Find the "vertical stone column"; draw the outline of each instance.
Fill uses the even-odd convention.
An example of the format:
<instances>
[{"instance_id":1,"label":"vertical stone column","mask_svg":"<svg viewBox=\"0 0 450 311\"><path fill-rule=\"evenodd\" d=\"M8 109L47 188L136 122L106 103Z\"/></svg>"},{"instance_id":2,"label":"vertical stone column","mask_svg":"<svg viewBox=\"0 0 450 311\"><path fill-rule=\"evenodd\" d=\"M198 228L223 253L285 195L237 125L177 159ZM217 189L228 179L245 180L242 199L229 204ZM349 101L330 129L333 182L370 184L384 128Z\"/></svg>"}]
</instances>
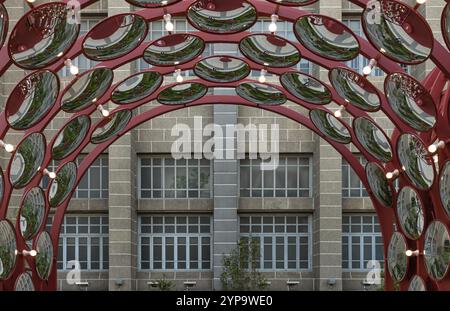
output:
<instances>
[{"instance_id":1,"label":"vertical stone column","mask_svg":"<svg viewBox=\"0 0 450 311\"><path fill-rule=\"evenodd\" d=\"M223 159L215 159L214 164L213 180L214 190L213 239L213 290L221 290L221 286L220 277L223 270L223 256L229 254L232 249L236 247L239 235L238 228L238 216L237 212L238 206L238 161L236 158L236 134L231 137L226 137L226 125L232 125L237 123L237 106L223 105L214 105L213 115L215 124L219 124L222 128L224 134L223 147ZM232 147L234 155L233 159L226 159L225 155L227 146L227 142Z\"/></svg>"},{"instance_id":2,"label":"vertical stone column","mask_svg":"<svg viewBox=\"0 0 450 311\"><path fill-rule=\"evenodd\" d=\"M121 138L109 148L109 259L109 290L136 290L137 238L137 216L136 209L137 205L135 188L137 163L136 154L134 148L134 143L136 140L136 132L132 131ZM111 16L130 11L130 5L122 0L108 0L108 16ZM121 81L131 74L131 65L127 64L115 70L115 82Z\"/></svg>"}]
</instances>

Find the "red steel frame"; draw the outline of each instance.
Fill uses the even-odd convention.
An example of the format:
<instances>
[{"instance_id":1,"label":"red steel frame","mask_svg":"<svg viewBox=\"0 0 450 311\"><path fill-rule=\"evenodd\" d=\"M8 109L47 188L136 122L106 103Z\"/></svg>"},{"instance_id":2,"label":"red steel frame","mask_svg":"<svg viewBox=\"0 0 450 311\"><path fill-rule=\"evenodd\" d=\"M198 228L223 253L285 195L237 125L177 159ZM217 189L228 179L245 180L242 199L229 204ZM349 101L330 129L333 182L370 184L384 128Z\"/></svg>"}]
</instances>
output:
<instances>
[{"instance_id":1,"label":"red steel frame","mask_svg":"<svg viewBox=\"0 0 450 311\"><path fill-rule=\"evenodd\" d=\"M76 185L99 155L119 138L140 124L167 113L188 107L218 103L240 105L262 109L284 116L309 128L333 146L349 163L368 191L378 216L384 241L385 255L393 229L393 224L400 228L395 208L387 208L381 205L371 192L363 166L347 147L328 138L319 132L308 117L284 106L260 106L245 100L238 96L226 95L207 95L197 101L184 105L168 106L160 105L132 118L126 127L116 137L95 146L78 167ZM432 144L437 138L448 142L450 133L449 116L450 89L444 90L450 76L450 54L445 47L435 40L432 54L430 58L437 66L422 83L430 92L437 106L436 128L426 133L418 133L406 125L393 111L382 92L378 91L381 101L381 109L396 127L390 141L394 151L399 137L403 133L415 134L420 137L426 145ZM0 282L0 290L12 290L17 277L26 270L25 260L33 272L33 281L36 290L56 290L56 257L54 258L52 270L49 280L45 281L40 279L35 272L35 263L33 258L19 255L12 276L8 279ZM450 228L450 219L445 212L440 199L437 175L430 191L417 191L424 205L425 220L425 229L432 221L439 220ZM412 275L419 275L424 279L428 290L450 290L450 279L447 275L441 282L434 281L427 275L423 256L409 258L408 274L400 284L400 290L407 290ZM259 16L269 16L276 11L280 19L293 22L309 12L286 6L278 6L272 2L257 0L247 0L257 9ZM369 58L377 58L379 67L388 74L394 72L404 72L399 64L382 55L367 41L358 36L361 54ZM182 1L163 8L145 9L133 12L143 17L148 21L160 20L166 12L176 17L184 15L192 1ZM376 159L363 148L355 137L353 129L344 123L352 137L352 142L368 161L379 163L387 171L401 167L396 151L390 163L384 163ZM311 52L297 42L291 42L300 52L303 57L327 69L331 69L339 66L347 68L343 63L326 59ZM57 254L59 234L64 215L70 201L70 195L55 211L54 220L51 231L54 253ZM140 45L130 53L114 60L102 62L94 68L105 67L113 69L141 57L148 43ZM25 131L24 137L35 132L42 132L60 110L60 103L65 90L61 90L56 103L42 120L36 125ZM201 32L194 33L208 43L220 42L237 43L250 33L244 32L224 36ZM55 72L64 66L64 59L72 59L82 53L82 44L84 37L80 37L61 60L46 68ZM5 219L12 191L12 187L7 176L8 168L4 174L4 193L3 200L0 204L0 219ZM331 86L327 85L332 93L333 101L340 105L345 105L348 113L354 117L364 117L374 122L365 112L345 103ZM123 105L114 110L111 114L125 109L132 110L157 98L159 93L174 84L161 87L153 94L143 99L127 105ZM66 163L74 160L89 143L90 137L99 124L92 124L88 133L79 147L70 155L61 162L60 167ZM176 67L155 67L147 71L156 71L163 75L171 73L178 69L185 70L192 69L201 57ZM329 112L328 108L311 104L297 99L278 85L271 85L284 93L289 100L307 109L321 109ZM0 74L4 73L12 63L5 45L0 51ZM200 79L195 79L188 82L199 82L208 87L227 87L234 88L240 83L253 80L245 79L238 82L217 84ZM6 119L6 114L4 110L0 115L0 138L4 138L10 128ZM410 240L404 234L409 249L417 249L423 252L424 234L416 241ZM97 101L96 105L106 104L119 83L110 86L109 90ZM439 172L450 157L450 149L448 145L440 153ZM20 233L19 222L16 226L17 249L29 249ZM43 167L47 167L51 160L51 149L57 134L46 147ZM38 173L24 189L24 193L39 185L43 173ZM95 112L96 107L92 106L74 114L71 120L81 115L89 115ZM392 291L394 284L390 275L386 270L385 277L385 288ZM290 70L285 68L265 68L271 73L278 75ZM253 70L261 70L263 66L241 57ZM400 186L412 184L402 173L399 178ZM364 8L369 0L349 0ZM80 0L81 6L85 7L95 2L91 0ZM46 219L50 209L46 201ZM39 232L45 231L45 224L42 224Z\"/></svg>"}]
</instances>

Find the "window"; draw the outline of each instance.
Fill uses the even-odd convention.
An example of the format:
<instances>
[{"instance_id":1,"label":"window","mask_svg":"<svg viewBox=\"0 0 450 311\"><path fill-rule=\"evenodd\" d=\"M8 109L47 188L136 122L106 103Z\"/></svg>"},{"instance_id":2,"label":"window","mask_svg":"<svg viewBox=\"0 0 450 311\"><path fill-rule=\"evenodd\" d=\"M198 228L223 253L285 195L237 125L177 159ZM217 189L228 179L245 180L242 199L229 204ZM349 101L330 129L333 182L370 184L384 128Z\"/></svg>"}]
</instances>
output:
<instances>
[{"instance_id":1,"label":"window","mask_svg":"<svg viewBox=\"0 0 450 311\"><path fill-rule=\"evenodd\" d=\"M347 26L352 30L354 34L361 36L362 38L366 38L362 28L361 21L359 18L351 17L343 17L343 23ZM356 57L350 61L346 63L349 67L362 74L362 69L369 64L370 60L366 58L360 54ZM378 67L377 67L372 71L371 76L383 76L384 72Z\"/></svg>"},{"instance_id":2,"label":"window","mask_svg":"<svg viewBox=\"0 0 450 311\"><path fill-rule=\"evenodd\" d=\"M383 254L383 242L377 216L373 215L344 215L342 220L343 224L342 235L342 255L343 269L352 270L367 270L369 261L376 260L380 262L382 268L384 263Z\"/></svg>"},{"instance_id":3,"label":"window","mask_svg":"<svg viewBox=\"0 0 450 311\"><path fill-rule=\"evenodd\" d=\"M108 230L108 216L66 216L62 225L58 249L58 256L57 267L61 270L69 270L75 267L69 265L69 261L74 260L79 261L82 270L107 270L109 261Z\"/></svg>"},{"instance_id":4,"label":"window","mask_svg":"<svg viewBox=\"0 0 450 311\"><path fill-rule=\"evenodd\" d=\"M212 237L210 216L141 216L139 219L139 269L144 270L207 270L211 269L211 243Z\"/></svg>"},{"instance_id":5,"label":"window","mask_svg":"<svg viewBox=\"0 0 450 311\"><path fill-rule=\"evenodd\" d=\"M81 53L80 55L72 60L73 65L78 66L80 74L95 67L99 63L89 59ZM80 32L79 36L82 36L88 33L88 31L92 29L100 20L98 19L82 19L80 26ZM62 77L70 77L71 75L68 67L64 66L59 73Z\"/></svg>"},{"instance_id":6,"label":"window","mask_svg":"<svg viewBox=\"0 0 450 311\"><path fill-rule=\"evenodd\" d=\"M205 159L195 159L187 160L183 159L177 160L167 157L141 157L139 161L140 169L139 183L140 187L140 198L210 198L210 182L211 168L210 161Z\"/></svg>"},{"instance_id":7,"label":"window","mask_svg":"<svg viewBox=\"0 0 450 311\"><path fill-rule=\"evenodd\" d=\"M240 197L309 197L311 194L312 172L311 174L311 157L307 156L280 156L278 167L274 170L262 170L261 165L262 161L258 159L241 160L240 165Z\"/></svg>"},{"instance_id":8,"label":"window","mask_svg":"<svg viewBox=\"0 0 450 311\"><path fill-rule=\"evenodd\" d=\"M348 162L343 159L342 162L342 195L344 198L357 197L368 197L367 191L358 176L349 164ZM355 155L363 166L367 163L366 159L361 155Z\"/></svg>"},{"instance_id":9,"label":"window","mask_svg":"<svg viewBox=\"0 0 450 311\"><path fill-rule=\"evenodd\" d=\"M108 155L102 155L95 160L81 180L78 186L73 193L73 198L83 199L81 198L100 199L106 199L109 195L109 174ZM50 164L47 168L50 171L56 171L58 169L59 161L52 160ZM44 189L48 187L50 182L48 176L44 176L42 179L41 185ZM85 156L81 155L76 159L77 166L80 165Z\"/></svg>"},{"instance_id":10,"label":"window","mask_svg":"<svg viewBox=\"0 0 450 311\"><path fill-rule=\"evenodd\" d=\"M260 259L256 264L258 269L265 270L294 270L311 269L311 224L309 216L278 215L280 216L240 216L240 233L241 239L248 240L250 239L255 240L260 247Z\"/></svg>"},{"instance_id":11,"label":"window","mask_svg":"<svg viewBox=\"0 0 450 311\"><path fill-rule=\"evenodd\" d=\"M108 198L109 194L109 161L107 155L100 155L90 167L85 175L84 175L74 193L73 198L97 198L104 199ZM79 156L77 159L77 165L81 164L81 163L85 156Z\"/></svg>"}]
</instances>

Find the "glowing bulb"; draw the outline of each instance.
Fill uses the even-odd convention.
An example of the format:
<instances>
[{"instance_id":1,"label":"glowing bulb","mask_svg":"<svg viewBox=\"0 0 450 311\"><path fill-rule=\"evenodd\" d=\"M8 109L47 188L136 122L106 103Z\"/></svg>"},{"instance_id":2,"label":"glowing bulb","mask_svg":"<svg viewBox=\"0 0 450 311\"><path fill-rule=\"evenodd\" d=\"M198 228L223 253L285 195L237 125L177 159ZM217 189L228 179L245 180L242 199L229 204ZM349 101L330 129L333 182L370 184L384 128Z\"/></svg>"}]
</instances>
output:
<instances>
[{"instance_id":1,"label":"glowing bulb","mask_svg":"<svg viewBox=\"0 0 450 311\"><path fill-rule=\"evenodd\" d=\"M69 67L69 70L72 75L77 75L79 72L79 68L73 64L71 60L69 59L68 59L64 62L67 67Z\"/></svg>"},{"instance_id":2,"label":"glowing bulb","mask_svg":"<svg viewBox=\"0 0 450 311\"><path fill-rule=\"evenodd\" d=\"M29 250L29 254L32 258L33 257L37 256L37 251L35 250L31 250L30 252Z\"/></svg>"},{"instance_id":3,"label":"glowing bulb","mask_svg":"<svg viewBox=\"0 0 450 311\"><path fill-rule=\"evenodd\" d=\"M55 179L56 177L56 173L48 170L49 169L44 169L43 173L49 177L51 179Z\"/></svg>"},{"instance_id":4,"label":"glowing bulb","mask_svg":"<svg viewBox=\"0 0 450 311\"><path fill-rule=\"evenodd\" d=\"M391 172L387 172L386 174L386 178L389 180L390 180L399 176L400 173L398 169L395 169L395 170Z\"/></svg>"},{"instance_id":5,"label":"glowing bulb","mask_svg":"<svg viewBox=\"0 0 450 311\"><path fill-rule=\"evenodd\" d=\"M373 69L377 64L377 60L375 59L371 59L369 62L369 64L363 68L363 73L366 77L367 76L371 74Z\"/></svg>"},{"instance_id":6,"label":"glowing bulb","mask_svg":"<svg viewBox=\"0 0 450 311\"><path fill-rule=\"evenodd\" d=\"M165 21L165 27L166 31L171 32L174 30L174 25L172 21L171 20L171 15L169 14L165 14L163 17Z\"/></svg>"},{"instance_id":7,"label":"glowing bulb","mask_svg":"<svg viewBox=\"0 0 450 311\"><path fill-rule=\"evenodd\" d=\"M413 250L407 250L405 253L407 257L416 256L420 255L419 254L419 250L411 251Z\"/></svg>"},{"instance_id":8,"label":"glowing bulb","mask_svg":"<svg viewBox=\"0 0 450 311\"><path fill-rule=\"evenodd\" d=\"M6 152L11 153L15 150L14 146L10 144L6 143L2 140L0 140L0 147L3 147L4 148Z\"/></svg>"},{"instance_id":9,"label":"glowing bulb","mask_svg":"<svg viewBox=\"0 0 450 311\"><path fill-rule=\"evenodd\" d=\"M262 69L260 73L259 79L258 79L260 83L264 83L266 82L266 78L267 70L263 69Z\"/></svg>"},{"instance_id":10,"label":"glowing bulb","mask_svg":"<svg viewBox=\"0 0 450 311\"><path fill-rule=\"evenodd\" d=\"M341 118L342 116L342 114L345 109L345 107L344 106L340 106L340 108L334 112L334 116L337 118Z\"/></svg>"},{"instance_id":11,"label":"glowing bulb","mask_svg":"<svg viewBox=\"0 0 450 311\"><path fill-rule=\"evenodd\" d=\"M37 256L37 251L33 249L34 250L27 251L29 250L24 250L21 252L17 250L15 250L15 254L16 256L20 254L21 255L25 256L29 256L33 257Z\"/></svg>"},{"instance_id":12,"label":"glowing bulb","mask_svg":"<svg viewBox=\"0 0 450 311\"><path fill-rule=\"evenodd\" d=\"M441 141L439 141L435 144L433 144L428 147L428 151L432 154L436 153L439 149L443 149L445 146L445 141L439 140Z\"/></svg>"},{"instance_id":13,"label":"glowing bulb","mask_svg":"<svg viewBox=\"0 0 450 311\"><path fill-rule=\"evenodd\" d=\"M175 72L176 76L176 80L178 83L182 83L184 80L183 76L181 74L181 69L177 69Z\"/></svg>"},{"instance_id":14,"label":"glowing bulb","mask_svg":"<svg viewBox=\"0 0 450 311\"><path fill-rule=\"evenodd\" d=\"M278 15L274 14L272 14L271 17L271 23L269 25L269 32L274 33L277 31L277 27Z\"/></svg>"},{"instance_id":15,"label":"glowing bulb","mask_svg":"<svg viewBox=\"0 0 450 311\"><path fill-rule=\"evenodd\" d=\"M97 107L98 111L102 114L102 116L106 118L107 116L108 118L110 114L109 110L105 109L102 105L100 105Z\"/></svg>"},{"instance_id":16,"label":"glowing bulb","mask_svg":"<svg viewBox=\"0 0 450 311\"><path fill-rule=\"evenodd\" d=\"M419 4L424 4L427 0L417 0L415 1Z\"/></svg>"},{"instance_id":17,"label":"glowing bulb","mask_svg":"<svg viewBox=\"0 0 450 311\"><path fill-rule=\"evenodd\" d=\"M34 0L27 0L28 3L34 3L36 1Z\"/></svg>"},{"instance_id":18,"label":"glowing bulb","mask_svg":"<svg viewBox=\"0 0 450 311\"><path fill-rule=\"evenodd\" d=\"M433 155L433 159L434 163L437 163L435 164L439 163L439 157L436 153L436 155Z\"/></svg>"}]
</instances>

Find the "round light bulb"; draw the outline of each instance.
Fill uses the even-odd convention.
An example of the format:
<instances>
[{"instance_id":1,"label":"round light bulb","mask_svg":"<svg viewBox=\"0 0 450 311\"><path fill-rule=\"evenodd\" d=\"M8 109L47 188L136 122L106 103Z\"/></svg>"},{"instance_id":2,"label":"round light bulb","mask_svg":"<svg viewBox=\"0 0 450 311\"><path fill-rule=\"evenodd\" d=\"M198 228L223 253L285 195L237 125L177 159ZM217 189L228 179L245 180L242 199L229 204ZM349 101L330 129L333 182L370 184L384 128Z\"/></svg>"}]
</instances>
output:
<instances>
[{"instance_id":1,"label":"round light bulb","mask_svg":"<svg viewBox=\"0 0 450 311\"><path fill-rule=\"evenodd\" d=\"M428 147L428 151L431 153L435 153L437 150L438 149L436 145L433 144Z\"/></svg>"},{"instance_id":2,"label":"round light bulb","mask_svg":"<svg viewBox=\"0 0 450 311\"><path fill-rule=\"evenodd\" d=\"M33 257L37 256L37 251L33 249L33 250L30 251L29 254L32 258Z\"/></svg>"},{"instance_id":3,"label":"round light bulb","mask_svg":"<svg viewBox=\"0 0 450 311\"><path fill-rule=\"evenodd\" d=\"M49 172L48 176L49 176L50 179L55 179L56 177L56 173L54 172Z\"/></svg>"},{"instance_id":4,"label":"round light bulb","mask_svg":"<svg viewBox=\"0 0 450 311\"><path fill-rule=\"evenodd\" d=\"M181 74L177 74L176 79L176 80L178 83L182 83L184 80L183 76Z\"/></svg>"},{"instance_id":5,"label":"round light bulb","mask_svg":"<svg viewBox=\"0 0 450 311\"><path fill-rule=\"evenodd\" d=\"M34 3L36 1L34 0L27 0L28 3Z\"/></svg>"},{"instance_id":6,"label":"round light bulb","mask_svg":"<svg viewBox=\"0 0 450 311\"><path fill-rule=\"evenodd\" d=\"M419 4L424 4L427 0L417 0L415 1Z\"/></svg>"},{"instance_id":7,"label":"round light bulb","mask_svg":"<svg viewBox=\"0 0 450 311\"><path fill-rule=\"evenodd\" d=\"M405 253L407 257L411 257L413 253L411 250L407 250Z\"/></svg>"},{"instance_id":8,"label":"round light bulb","mask_svg":"<svg viewBox=\"0 0 450 311\"><path fill-rule=\"evenodd\" d=\"M71 65L70 68L70 73L73 75L77 75L79 72L79 68L77 66L73 65Z\"/></svg>"},{"instance_id":9,"label":"round light bulb","mask_svg":"<svg viewBox=\"0 0 450 311\"><path fill-rule=\"evenodd\" d=\"M104 109L103 108L101 112L104 118L105 117L109 117L110 113L109 110Z\"/></svg>"},{"instance_id":10,"label":"round light bulb","mask_svg":"<svg viewBox=\"0 0 450 311\"><path fill-rule=\"evenodd\" d=\"M174 25L171 21L167 21L165 27L165 28L168 32L172 32L174 29Z\"/></svg>"},{"instance_id":11,"label":"round light bulb","mask_svg":"<svg viewBox=\"0 0 450 311\"><path fill-rule=\"evenodd\" d=\"M9 153L12 153L14 150L14 146L10 144L5 144L4 147L5 151Z\"/></svg>"},{"instance_id":12,"label":"round light bulb","mask_svg":"<svg viewBox=\"0 0 450 311\"><path fill-rule=\"evenodd\" d=\"M264 75L260 75L258 80L259 80L260 83L265 83L266 81L266 77Z\"/></svg>"},{"instance_id":13,"label":"round light bulb","mask_svg":"<svg viewBox=\"0 0 450 311\"><path fill-rule=\"evenodd\" d=\"M338 110L334 112L334 116L337 118L341 118L342 116L342 112L340 108L339 110Z\"/></svg>"},{"instance_id":14,"label":"round light bulb","mask_svg":"<svg viewBox=\"0 0 450 311\"><path fill-rule=\"evenodd\" d=\"M276 22L271 22L269 25L269 30L271 33L275 33L277 30L277 26Z\"/></svg>"},{"instance_id":15,"label":"round light bulb","mask_svg":"<svg viewBox=\"0 0 450 311\"><path fill-rule=\"evenodd\" d=\"M370 75L372 71L372 67L370 66L365 66L363 69L363 74L366 75Z\"/></svg>"}]
</instances>

